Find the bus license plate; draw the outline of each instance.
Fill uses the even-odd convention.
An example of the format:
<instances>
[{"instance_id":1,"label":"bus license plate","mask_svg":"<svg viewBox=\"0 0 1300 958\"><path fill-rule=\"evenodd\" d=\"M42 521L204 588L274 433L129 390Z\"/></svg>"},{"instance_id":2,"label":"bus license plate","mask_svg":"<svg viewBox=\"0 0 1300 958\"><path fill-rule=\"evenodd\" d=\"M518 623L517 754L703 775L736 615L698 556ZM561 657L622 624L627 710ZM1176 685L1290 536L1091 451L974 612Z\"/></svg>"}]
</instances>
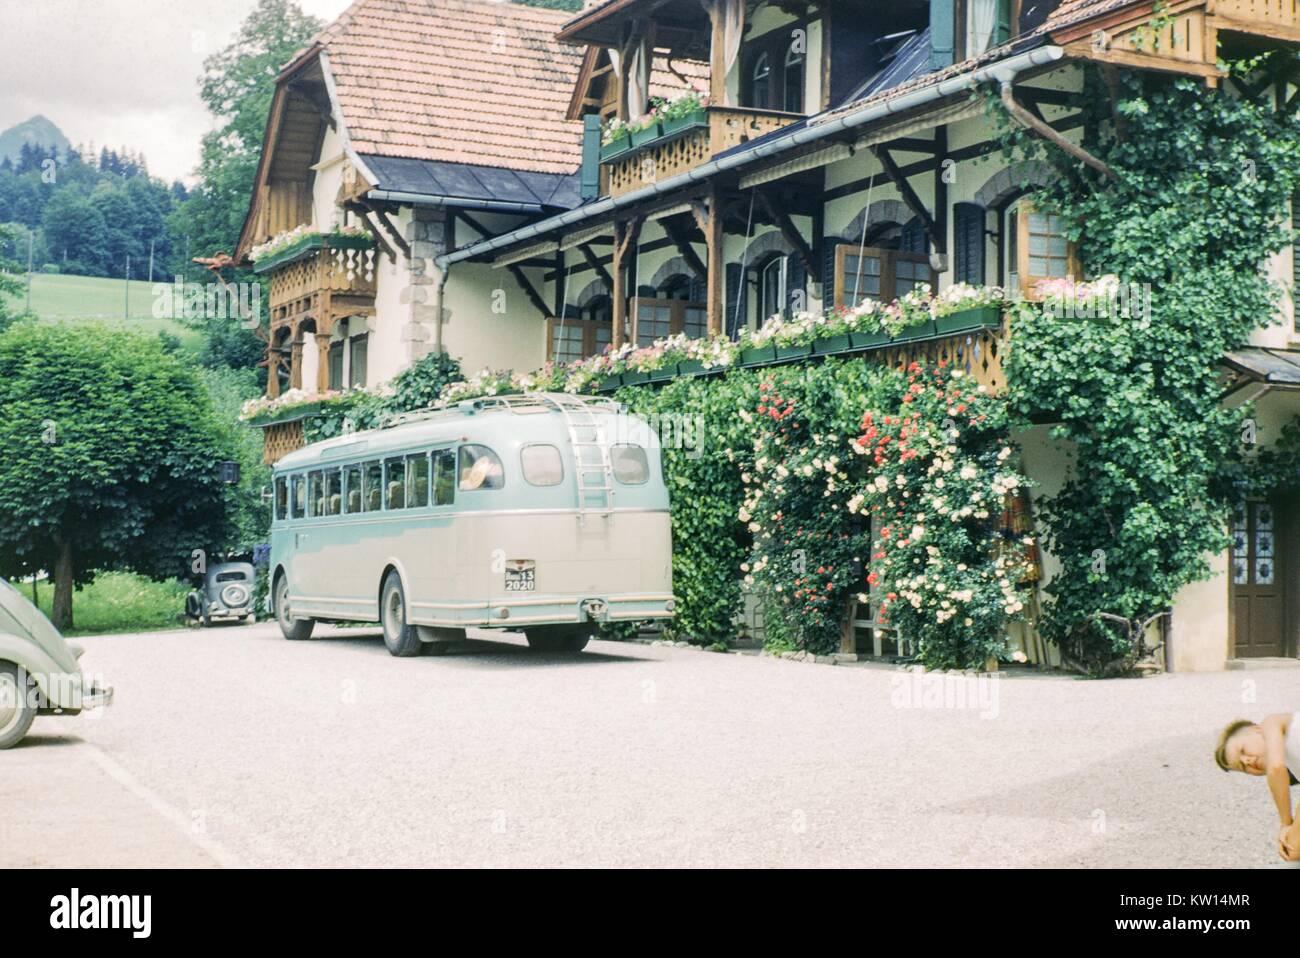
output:
<instances>
[{"instance_id":1,"label":"bus license plate","mask_svg":"<svg viewBox=\"0 0 1300 958\"><path fill-rule=\"evenodd\" d=\"M531 560L512 560L507 563L505 574L505 592L528 592L535 591L535 562Z\"/></svg>"}]
</instances>

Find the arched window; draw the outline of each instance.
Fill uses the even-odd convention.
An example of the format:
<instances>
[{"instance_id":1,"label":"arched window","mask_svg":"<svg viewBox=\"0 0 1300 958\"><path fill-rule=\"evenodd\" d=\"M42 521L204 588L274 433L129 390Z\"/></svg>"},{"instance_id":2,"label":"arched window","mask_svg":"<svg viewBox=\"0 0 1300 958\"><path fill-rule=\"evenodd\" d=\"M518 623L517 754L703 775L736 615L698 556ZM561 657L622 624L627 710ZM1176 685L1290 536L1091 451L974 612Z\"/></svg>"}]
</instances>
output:
<instances>
[{"instance_id":1,"label":"arched window","mask_svg":"<svg viewBox=\"0 0 1300 958\"><path fill-rule=\"evenodd\" d=\"M760 326L775 314L786 315L786 290L788 258L784 256L775 256L761 268L759 276L759 309L757 320Z\"/></svg>"},{"instance_id":2,"label":"arched window","mask_svg":"<svg viewBox=\"0 0 1300 958\"><path fill-rule=\"evenodd\" d=\"M792 40L785 56L783 82L784 87L782 109L787 112L800 113L804 112L805 55L802 49L802 39Z\"/></svg>"},{"instance_id":3,"label":"arched window","mask_svg":"<svg viewBox=\"0 0 1300 958\"><path fill-rule=\"evenodd\" d=\"M676 300L691 301L691 279L683 274L677 274L666 279L657 291L657 298L668 300Z\"/></svg>"},{"instance_id":4,"label":"arched window","mask_svg":"<svg viewBox=\"0 0 1300 958\"><path fill-rule=\"evenodd\" d=\"M771 65L767 54L763 53L755 61L751 72L750 95L749 100L751 106L762 108L768 106L770 85Z\"/></svg>"}]
</instances>

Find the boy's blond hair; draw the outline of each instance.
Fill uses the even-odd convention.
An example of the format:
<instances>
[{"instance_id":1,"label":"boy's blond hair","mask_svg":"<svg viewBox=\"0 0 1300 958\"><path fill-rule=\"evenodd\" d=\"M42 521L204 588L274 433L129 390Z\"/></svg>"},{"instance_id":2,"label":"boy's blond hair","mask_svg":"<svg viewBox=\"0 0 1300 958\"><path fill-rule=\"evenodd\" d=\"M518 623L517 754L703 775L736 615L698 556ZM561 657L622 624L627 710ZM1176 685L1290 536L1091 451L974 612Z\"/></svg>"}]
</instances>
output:
<instances>
[{"instance_id":1,"label":"boy's blond hair","mask_svg":"<svg viewBox=\"0 0 1300 958\"><path fill-rule=\"evenodd\" d=\"M1221 770L1228 771L1233 771L1226 758L1226 747L1230 740L1237 732L1247 728L1253 727L1256 723L1248 720L1236 720L1227 725L1221 734L1214 755L1216 763Z\"/></svg>"}]
</instances>

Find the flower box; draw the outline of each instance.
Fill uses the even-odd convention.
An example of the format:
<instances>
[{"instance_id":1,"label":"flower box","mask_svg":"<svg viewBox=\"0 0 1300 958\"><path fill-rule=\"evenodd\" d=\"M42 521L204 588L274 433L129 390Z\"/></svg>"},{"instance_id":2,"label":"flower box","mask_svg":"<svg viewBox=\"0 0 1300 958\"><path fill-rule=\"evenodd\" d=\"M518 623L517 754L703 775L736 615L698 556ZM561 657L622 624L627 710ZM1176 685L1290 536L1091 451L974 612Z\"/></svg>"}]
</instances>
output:
<instances>
[{"instance_id":1,"label":"flower box","mask_svg":"<svg viewBox=\"0 0 1300 958\"><path fill-rule=\"evenodd\" d=\"M994 306L985 306L961 311L938 317L935 322L936 332L940 335L956 333L991 327L1001 326L1001 308Z\"/></svg>"},{"instance_id":2,"label":"flower box","mask_svg":"<svg viewBox=\"0 0 1300 958\"><path fill-rule=\"evenodd\" d=\"M628 371L622 374L622 384L623 386L644 384L650 380L650 374L645 372L635 371Z\"/></svg>"},{"instance_id":3,"label":"flower box","mask_svg":"<svg viewBox=\"0 0 1300 958\"><path fill-rule=\"evenodd\" d=\"M602 146L600 152L600 160L602 163L611 161L625 153L631 149L631 144L629 136L625 135Z\"/></svg>"},{"instance_id":4,"label":"flower box","mask_svg":"<svg viewBox=\"0 0 1300 958\"><path fill-rule=\"evenodd\" d=\"M759 366L776 361L776 348L771 345L762 346L744 349L741 354L741 365L747 367Z\"/></svg>"},{"instance_id":5,"label":"flower box","mask_svg":"<svg viewBox=\"0 0 1300 958\"><path fill-rule=\"evenodd\" d=\"M849 350L852 346L849 333L816 339L812 344L813 354L818 355L832 355Z\"/></svg>"},{"instance_id":6,"label":"flower box","mask_svg":"<svg viewBox=\"0 0 1300 958\"><path fill-rule=\"evenodd\" d=\"M850 340L853 349L862 349L877 348L886 345L890 342L890 336L886 331L878 329L869 331L854 332L850 333Z\"/></svg>"},{"instance_id":7,"label":"flower box","mask_svg":"<svg viewBox=\"0 0 1300 958\"><path fill-rule=\"evenodd\" d=\"M698 375L704 372L703 363L699 360L686 360L677 364L677 371L679 376L687 376Z\"/></svg>"},{"instance_id":8,"label":"flower box","mask_svg":"<svg viewBox=\"0 0 1300 958\"><path fill-rule=\"evenodd\" d=\"M664 382L672 380L677 374L677 365L670 363L666 365L650 371L648 377L650 382Z\"/></svg>"},{"instance_id":9,"label":"flower box","mask_svg":"<svg viewBox=\"0 0 1300 958\"><path fill-rule=\"evenodd\" d=\"M648 144L661 137L662 133L660 121L656 121L643 128L630 131L629 136L632 148L639 148Z\"/></svg>"},{"instance_id":10,"label":"flower box","mask_svg":"<svg viewBox=\"0 0 1300 958\"><path fill-rule=\"evenodd\" d=\"M812 346L806 345L776 345L777 360L783 360L806 358L812 354Z\"/></svg>"},{"instance_id":11,"label":"flower box","mask_svg":"<svg viewBox=\"0 0 1300 958\"><path fill-rule=\"evenodd\" d=\"M616 374L602 378L598 383L597 390L601 392L610 392L614 391L622 385L622 374Z\"/></svg>"},{"instance_id":12,"label":"flower box","mask_svg":"<svg viewBox=\"0 0 1300 958\"><path fill-rule=\"evenodd\" d=\"M314 400L284 407L273 411L257 413L244 421L245 425L255 428L262 428L314 417L320 414L323 404L321 400Z\"/></svg>"},{"instance_id":13,"label":"flower box","mask_svg":"<svg viewBox=\"0 0 1300 958\"><path fill-rule=\"evenodd\" d=\"M914 325L902 330L892 338L894 342L910 342L921 341L934 338L938 335L935 322L931 320Z\"/></svg>"},{"instance_id":14,"label":"flower box","mask_svg":"<svg viewBox=\"0 0 1300 958\"><path fill-rule=\"evenodd\" d=\"M665 119L661 121L662 133L666 137L699 127L704 127L708 125L708 118L705 109L699 109L687 115L672 119Z\"/></svg>"}]
</instances>

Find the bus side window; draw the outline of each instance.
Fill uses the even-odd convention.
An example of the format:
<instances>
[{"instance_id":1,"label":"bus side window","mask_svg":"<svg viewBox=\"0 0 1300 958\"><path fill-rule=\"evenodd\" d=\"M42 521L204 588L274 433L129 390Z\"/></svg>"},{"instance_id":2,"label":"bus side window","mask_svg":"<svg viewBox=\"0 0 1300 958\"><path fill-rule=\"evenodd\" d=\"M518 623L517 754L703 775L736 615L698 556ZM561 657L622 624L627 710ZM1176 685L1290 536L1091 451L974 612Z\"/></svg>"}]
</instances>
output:
<instances>
[{"instance_id":1,"label":"bus side window","mask_svg":"<svg viewBox=\"0 0 1300 958\"><path fill-rule=\"evenodd\" d=\"M307 512L307 484L305 475L299 474L293 476L291 480L292 488L292 494L293 518L298 519L306 518Z\"/></svg>"},{"instance_id":2,"label":"bus side window","mask_svg":"<svg viewBox=\"0 0 1300 958\"><path fill-rule=\"evenodd\" d=\"M347 514L354 514L362 511L362 487L361 483L362 467L357 464L348 466L344 470L344 492Z\"/></svg>"},{"instance_id":3,"label":"bus side window","mask_svg":"<svg viewBox=\"0 0 1300 958\"><path fill-rule=\"evenodd\" d=\"M549 444L533 443L521 447L520 457L523 476L528 483L535 486L558 486L563 480L564 473L561 455L557 447Z\"/></svg>"},{"instance_id":4,"label":"bus side window","mask_svg":"<svg viewBox=\"0 0 1300 958\"><path fill-rule=\"evenodd\" d=\"M456 456L454 450L436 450L433 455L433 489L435 506L449 505L454 502L456 479Z\"/></svg>"},{"instance_id":5,"label":"bus side window","mask_svg":"<svg viewBox=\"0 0 1300 958\"><path fill-rule=\"evenodd\" d=\"M409 456L406 461L407 467L406 479L407 491L406 508L421 508L429 505L429 462L428 453L416 456Z\"/></svg>"},{"instance_id":6,"label":"bus side window","mask_svg":"<svg viewBox=\"0 0 1300 958\"><path fill-rule=\"evenodd\" d=\"M336 468L326 471L325 476L326 481L325 488L325 515L332 516L341 514L342 508L342 498L341 473L340 469Z\"/></svg>"},{"instance_id":7,"label":"bus side window","mask_svg":"<svg viewBox=\"0 0 1300 958\"><path fill-rule=\"evenodd\" d=\"M308 516L313 518L323 516L325 503L324 484L324 473L320 471L315 471L308 474Z\"/></svg>"},{"instance_id":8,"label":"bus side window","mask_svg":"<svg viewBox=\"0 0 1300 958\"><path fill-rule=\"evenodd\" d=\"M275 519L280 520L288 519L288 483L286 477L282 476L275 479L274 497L275 499Z\"/></svg>"},{"instance_id":9,"label":"bus side window","mask_svg":"<svg viewBox=\"0 0 1300 958\"><path fill-rule=\"evenodd\" d=\"M365 464L363 495L364 510L368 512L381 511L383 498L383 466L379 461L373 461Z\"/></svg>"},{"instance_id":10,"label":"bus side window","mask_svg":"<svg viewBox=\"0 0 1300 958\"><path fill-rule=\"evenodd\" d=\"M648 460L644 448L634 444L614 444L610 448L612 470L617 480L622 484L637 485L647 483L649 474Z\"/></svg>"},{"instance_id":11,"label":"bus side window","mask_svg":"<svg viewBox=\"0 0 1300 958\"><path fill-rule=\"evenodd\" d=\"M504 473L501 461L493 451L486 446L468 443L460 448L460 469L459 488L463 491L471 491L483 489L501 489L504 484Z\"/></svg>"},{"instance_id":12,"label":"bus side window","mask_svg":"<svg viewBox=\"0 0 1300 958\"><path fill-rule=\"evenodd\" d=\"M386 492L385 509L400 509L404 507L405 499L405 461L400 457L386 460L385 465Z\"/></svg>"}]
</instances>

